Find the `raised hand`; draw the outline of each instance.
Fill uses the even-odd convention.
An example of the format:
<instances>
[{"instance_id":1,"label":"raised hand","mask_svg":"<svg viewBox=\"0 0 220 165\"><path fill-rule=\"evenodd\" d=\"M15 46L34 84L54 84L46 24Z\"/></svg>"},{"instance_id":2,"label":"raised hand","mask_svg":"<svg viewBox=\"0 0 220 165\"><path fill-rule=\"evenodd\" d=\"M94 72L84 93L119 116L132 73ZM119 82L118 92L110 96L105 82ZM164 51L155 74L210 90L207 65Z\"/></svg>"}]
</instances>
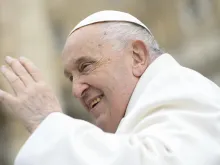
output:
<instances>
[{"instance_id":1,"label":"raised hand","mask_svg":"<svg viewBox=\"0 0 220 165\"><path fill-rule=\"evenodd\" d=\"M0 90L0 103L4 105L9 112L11 114L22 121L25 127L32 133L38 126L50 113L55 112L62 112L60 104L48 85L45 83L39 70L31 61L23 57L18 60L14 58L7 56L5 60L11 69L10 69L5 66L1 66L1 71L4 76L14 91L16 95L13 95L2 90Z\"/></svg>"}]
</instances>

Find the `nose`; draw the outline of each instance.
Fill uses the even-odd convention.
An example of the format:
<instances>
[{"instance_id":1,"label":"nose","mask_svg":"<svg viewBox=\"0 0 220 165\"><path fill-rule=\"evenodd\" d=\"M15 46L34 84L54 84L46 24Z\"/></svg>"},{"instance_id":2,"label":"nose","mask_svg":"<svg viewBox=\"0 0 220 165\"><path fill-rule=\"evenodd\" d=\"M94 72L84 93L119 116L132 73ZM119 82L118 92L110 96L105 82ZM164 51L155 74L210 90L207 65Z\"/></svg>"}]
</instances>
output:
<instances>
[{"instance_id":1,"label":"nose","mask_svg":"<svg viewBox=\"0 0 220 165\"><path fill-rule=\"evenodd\" d=\"M89 88L89 85L83 82L77 81L77 80L73 82L72 87L72 94L77 98L81 98L82 97L84 92Z\"/></svg>"}]
</instances>

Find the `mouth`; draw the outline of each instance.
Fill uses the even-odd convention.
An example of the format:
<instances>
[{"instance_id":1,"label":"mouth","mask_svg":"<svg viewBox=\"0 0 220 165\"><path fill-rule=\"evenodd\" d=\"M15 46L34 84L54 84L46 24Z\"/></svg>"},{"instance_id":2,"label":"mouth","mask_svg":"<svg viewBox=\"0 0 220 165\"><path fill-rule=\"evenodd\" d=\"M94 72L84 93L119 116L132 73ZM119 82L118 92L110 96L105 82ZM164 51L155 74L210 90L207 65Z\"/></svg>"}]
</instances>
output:
<instances>
[{"instance_id":1,"label":"mouth","mask_svg":"<svg viewBox=\"0 0 220 165\"><path fill-rule=\"evenodd\" d=\"M92 100L90 104L89 103L89 108L90 110L94 108L99 104L102 99L104 95L101 95Z\"/></svg>"}]
</instances>

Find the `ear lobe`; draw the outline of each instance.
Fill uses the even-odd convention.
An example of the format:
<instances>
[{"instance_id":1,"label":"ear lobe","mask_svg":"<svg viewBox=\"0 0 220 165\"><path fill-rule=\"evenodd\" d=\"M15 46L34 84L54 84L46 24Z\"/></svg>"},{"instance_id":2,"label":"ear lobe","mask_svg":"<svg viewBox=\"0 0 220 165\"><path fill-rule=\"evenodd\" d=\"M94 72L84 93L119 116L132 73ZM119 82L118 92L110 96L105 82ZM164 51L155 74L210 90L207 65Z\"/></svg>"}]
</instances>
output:
<instances>
[{"instance_id":1,"label":"ear lobe","mask_svg":"<svg viewBox=\"0 0 220 165\"><path fill-rule=\"evenodd\" d=\"M133 75L136 77L140 77L144 72L148 65L149 61L148 58L149 60L149 52L147 47L144 43L143 41L137 40L135 41L134 41L132 45L133 49L133 56L132 54L133 62Z\"/></svg>"}]
</instances>

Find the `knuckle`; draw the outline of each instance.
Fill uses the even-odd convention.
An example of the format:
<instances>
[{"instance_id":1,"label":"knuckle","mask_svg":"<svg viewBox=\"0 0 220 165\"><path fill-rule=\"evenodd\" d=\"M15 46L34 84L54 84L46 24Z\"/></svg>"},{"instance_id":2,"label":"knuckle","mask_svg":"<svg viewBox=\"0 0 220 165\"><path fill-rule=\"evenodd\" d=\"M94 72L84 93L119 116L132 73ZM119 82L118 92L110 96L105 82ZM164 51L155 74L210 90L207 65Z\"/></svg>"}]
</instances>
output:
<instances>
[{"instance_id":1,"label":"knuckle","mask_svg":"<svg viewBox=\"0 0 220 165\"><path fill-rule=\"evenodd\" d=\"M35 83L31 85L26 88L23 93L24 95L31 96L38 94L37 93L42 91L41 88L42 90L43 86L36 83Z\"/></svg>"},{"instance_id":2,"label":"knuckle","mask_svg":"<svg viewBox=\"0 0 220 165\"><path fill-rule=\"evenodd\" d=\"M18 77L13 78L10 82L11 82L11 84L17 83L16 82L19 80L21 79Z\"/></svg>"},{"instance_id":3,"label":"knuckle","mask_svg":"<svg viewBox=\"0 0 220 165\"><path fill-rule=\"evenodd\" d=\"M47 85L44 81L40 81L37 83L37 87L41 88L45 88Z\"/></svg>"},{"instance_id":4,"label":"knuckle","mask_svg":"<svg viewBox=\"0 0 220 165\"><path fill-rule=\"evenodd\" d=\"M35 88L32 86L27 87L24 91L25 96L26 95L29 95L34 92L32 91L35 91Z\"/></svg>"}]
</instances>

